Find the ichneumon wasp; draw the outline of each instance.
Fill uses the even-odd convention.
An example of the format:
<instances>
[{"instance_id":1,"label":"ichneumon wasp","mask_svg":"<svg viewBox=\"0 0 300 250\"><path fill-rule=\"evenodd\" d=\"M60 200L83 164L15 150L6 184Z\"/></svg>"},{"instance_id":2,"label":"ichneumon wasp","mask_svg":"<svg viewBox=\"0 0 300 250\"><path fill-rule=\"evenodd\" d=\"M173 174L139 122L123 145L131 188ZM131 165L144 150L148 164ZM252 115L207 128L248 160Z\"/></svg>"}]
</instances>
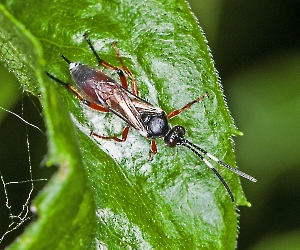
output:
<instances>
[{"instance_id":1,"label":"ichneumon wasp","mask_svg":"<svg viewBox=\"0 0 300 250\"><path fill-rule=\"evenodd\" d=\"M161 108L157 107L142 99L138 95L138 87L133 75L129 69L124 65L115 42L112 44L121 66L120 68L113 66L100 58L93 46L86 32L84 37L97 60L99 64L109 69L116 71L119 76L121 84L106 75L98 69L76 62L72 62L62 55L63 59L69 64L70 73L75 84L76 88L70 84L59 79L47 72L47 74L50 78L63 85L80 99L82 103L99 112L112 112L126 122L127 124L122 133L121 138L114 136L102 136L92 131L90 135L103 139L108 139L120 142L125 142L130 128L131 127L135 129L143 136L151 140L150 155L158 153L155 141L156 138L164 138L164 143L171 148L178 146L176 145L184 146L190 150L202 160L215 174L219 179L227 191L233 204L234 202L234 197L229 187L223 178L208 160L203 156L206 156L224 167L241 176L254 182L258 181L251 176L230 166L188 140L184 137L185 133L184 127L180 126L171 127L168 121L204 98L209 97L208 93L190 102L183 107L166 114ZM131 78L131 93L128 89L128 85L125 73Z\"/></svg>"}]
</instances>

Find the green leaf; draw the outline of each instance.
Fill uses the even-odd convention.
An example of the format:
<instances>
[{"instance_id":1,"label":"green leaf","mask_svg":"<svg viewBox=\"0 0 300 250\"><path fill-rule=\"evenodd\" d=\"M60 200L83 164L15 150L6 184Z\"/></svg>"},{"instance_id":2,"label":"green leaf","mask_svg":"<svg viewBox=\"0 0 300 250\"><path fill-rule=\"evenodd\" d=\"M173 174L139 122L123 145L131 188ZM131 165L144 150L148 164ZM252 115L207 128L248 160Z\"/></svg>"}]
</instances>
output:
<instances>
[{"instance_id":1,"label":"green leaf","mask_svg":"<svg viewBox=\"0 0 300 250\"><path fill-rule=\"evenodd\" d=\"M203 34L185 1L89 1L63 2L31 1L25 3L21 1L9 1L6 7L12 16L2 7L1 20L7 23L2 30L1 43L9 45L1 47L1 57L9 69L15 72L23 87L35 95L40 93L48 130L49 146L48 162L60 165L60 170L35 202L38 213L38 221L32 224L18 242L12 248L19 248L21 243L25 249L31 249L42 241L50 249L75 249L96 244L89 238L94 231L97 245L110 249L131 248L138 249L235 249L237 234L237 217L236 210L223 186L209 168L198 158L185 148L167 148L161 140L157 140L158 152L152 162L148 160L149 142L136 131L131 130L126 143L98 140L88 135L91 130L104 135L121 133L124 122L111 114L100 114L85 107L67 90L42 74L43 69L64 81L71 82L68 66L60 57L61 53L70 60L96 66L97 62L82 36L87 31L101 58L118 67L119 62L110 44L116 40L125 64L133 73L138 83L140 95L144 99L161 107L168 113L183 106L187 103L208 92L210 96L172 120L171 125L179 124L187 129L187 138L229 164L235 166L231 136L238 133L227 109L214 65ZM247 205L237 175L216 166L230 187L236 199L236 205ZM70 110L72 118L78 129L76 135L66 113L66 107ZM91 223L94 213L90 195L90 184L92 188L97 217ZM116 79L117 73L102 69ZM81 246L77 237L82 234ZM58 99L53 88L60 94ZM84 169L80 166L83 161Z\"/></svg>"},{"instance_id":2,"label":"green leaf","mask_svg":"<svg viewBox=\"0 0 300 250\"><path fill-rule=\"evenodd\" d=\"M26 76L25 72L30 72L30 68L34 65L34 82L39 83L42 96L42 103L44 107L44 115L48 130L49 146L48 164L56 164L60 166L59 170L40 194L31 207L32 211L37 213L38 220L30 226L22 236L20 240L11 245L10 249L79 249L90 244L93 236L93 230L89 230L91 226L95 225L94 206L91 190L87 185L86 175L83 165L81 155L76 138L74 127L69 116L66 108L58 98L52 86L43 81L43 77L48 80L42 71L42 51L35 38L0 5L0 20L3 25L1 28L1 55L6 58L8 66L20 79L28 78L28 89L37 90L38 87L30 84L34 83ZM13 51L22 52L25 54L14 56ZM6 40L6 44L2 43ZM15 41L12 43L8 41Z\"/></svg>"}]
</instances>

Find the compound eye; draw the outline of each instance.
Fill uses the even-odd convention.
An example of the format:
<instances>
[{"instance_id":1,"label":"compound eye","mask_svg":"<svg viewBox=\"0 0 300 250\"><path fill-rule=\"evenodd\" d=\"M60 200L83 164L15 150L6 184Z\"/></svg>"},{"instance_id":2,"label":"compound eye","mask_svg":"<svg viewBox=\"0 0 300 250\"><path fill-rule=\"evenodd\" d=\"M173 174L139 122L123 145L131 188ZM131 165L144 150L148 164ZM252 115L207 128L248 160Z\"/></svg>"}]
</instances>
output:
<instances>
[{"instance_id":1,"label":"compound eye","mask_svg":"<svg viewBox=\"0 0 300 250\"><path fill-rule=\"evenodd\" d=\"M184 127L180 126L174 126L165 137L164 140L165 144L169 146L170 147L176 147L182 140L183 142L185 131Z\"/></svg>"},{"instance_id":2,"label":"compound eye","mask_svg":"<svg viewBox=\"0 0 300 250\"><path fill-rule=\"evenodd\" d=\"M183 137L185 134L185 128L182 126L174 126L174 131L175 129L178 134L178 136Z\"/></svg>"}]
</instances>

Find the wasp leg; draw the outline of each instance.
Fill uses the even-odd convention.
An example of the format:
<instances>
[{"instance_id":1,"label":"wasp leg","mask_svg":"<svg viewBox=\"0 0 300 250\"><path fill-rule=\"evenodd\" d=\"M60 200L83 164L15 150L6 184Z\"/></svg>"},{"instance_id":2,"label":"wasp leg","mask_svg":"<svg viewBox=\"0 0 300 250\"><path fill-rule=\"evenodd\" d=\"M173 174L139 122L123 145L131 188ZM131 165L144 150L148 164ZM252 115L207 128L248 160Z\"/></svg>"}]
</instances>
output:
<instances>
[{"instance_id":1,"label":"wasp leg","mask_svg":"<svg viewBox=\"0 0 300 250\"><path fill-rule=\"evenodd\" d=\"M84 104L91 108L100 112L109 112L109 110L108 110L102 106L96 103L93 103L83 98L77 90L71 85L57 78L50 74L51 73L46 72L47 75L52 79L64 86L70 91L77 96L78 99Z\"/></svg>"},{"instance_id":2,"label":"wasp leg","mask_svg":"<svg viewBox=\"0 0 300 250\"><path fill-rule=\"evenodd\" d=\"M207 92L205 95L201 96L198 98L187 104L183 107L179 109L175 110L174 110L167 115L168 120L169 120L181 113L183 111L188 109L194 104L198 102L206 97L209 97L209 95Z\"/></svg>"},{"instance_id":3,"label":"wasp leg","mask_svg":"<svg viewBox=\"0 0 300 250\"><path fill-rule=\"evenodd\" d=\"M150 149L153 154L156 154L157 152L157 148L155 140L151 140L151 148Z\"/></svg>"},{"instance_id":4,"label":"wasp leg","mask_svg":"<svg viewBox=\"0 0 300 250\"><path fill-rule=\"evenodd\" d=\"M150 162L153 158L153 155L157 153L157 148L155 140L151 140L151 144L149 152L149 160Z\"/></svg>"},{"instance_id":5,"label":"wasp leg","mask_svg":"<svg viewBox=\"0 0 300 250\"><path fill-rule=\"evenodd\" d=\"M87 32L82 36L84 36L90 48L93 52L99 64L103 66L112 70L115 70L119 76L121 83L124 88L128 89L128 85L126 77L123 71L123 70L108 63L102 59L100 58L92 44L88 36ZM126 70L125 72L127 73ZM123 65L122 66L123 68Z\"/></svg>"},{"instance_id":6,"label":"wasp leg","mask_svg":"<svg viewBox=\"0 0 300 250\"><path fill-rule=\"evenodd\" d=\"M112 43L112 45L114 49L119 61L121 65L121 67L131 79L132 85L132 93L138 96L138 87L135 79L132 73L123 63L122 59L120 55L120 53L117 47L116 42Z\"/></svg>"},{"instance_id":7,"label":"wasp leg","mask_svg":"<svg viewBox=\"0 0 300 250\"><path fill-rule=\"evenodd\" d=\"M126 126L123 131L122 134L121 138L119 138L115 136L103 136L99 135L93 131L91 131L90 135L95 136L102 139L109 140L113 140L119 142L124 142L126 141L130 126Z\"/></svg>"}]
</instances>

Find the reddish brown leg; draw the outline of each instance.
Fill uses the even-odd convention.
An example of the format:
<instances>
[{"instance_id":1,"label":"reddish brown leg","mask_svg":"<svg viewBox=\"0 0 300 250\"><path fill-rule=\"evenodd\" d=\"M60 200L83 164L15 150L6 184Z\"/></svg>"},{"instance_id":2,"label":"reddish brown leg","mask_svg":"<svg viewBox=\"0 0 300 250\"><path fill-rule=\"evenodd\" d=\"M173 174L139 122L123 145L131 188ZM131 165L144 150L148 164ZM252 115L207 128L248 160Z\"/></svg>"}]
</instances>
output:
<instances>
[{"instance_id":1,"label":"reddish brown leg","mask_svg":"<svg viewBox=\"0 0 300 250\"><path fill-rule=\"evenodd\" d=\"M99 135L92 131L91 131L90 135L95 136L102 139L109 140L113 140L119 142L124 142L126 141L130 126L126 126L123 131L122 134L122 138L119 138L115 136L103 136Z\"/></svg>"},{"instance_id":2,"label":"reddish brown leg","mask_svg":"<svg viewBox=\"0 0 300 250\"><path fill-rule=\"evenodd\" d=\"M209 97L209 95L207 92L206 94L202 96L187 104L183 107L179 109L175 110L174 110L167 115L168 120L169 120L181 113L183 111L189 109L192 105L206 97Z\"/></svg>"},{"instance_id":3,"label":"reddish brown leg","mask_svg":"<svg viewBox=\"0 0 300 250\"><path fill-rule=\"evenodd\" d=\"M113 43L112 45L115 51L121 65L121 67L131 79L132 83L132 93L138 96L138 87L135 79L131 71L124 65L118 49L116 43Z\"/></svg>"},{"instance_id":4,"label":"reddish brown leg","mask_svg":"<svg viewBox=\"0 0 300 250\"><path fill-rule=\"evenodd\" d=\"M151 144L149 152L149 160L150 162L153 158L153 154L156 154L157 152L157 148L155 140L151 140Z\"/></svg>"},{"instance_id":5,"label":"reddish brown leg","mask_svg":"<svg viewBox=\"0 0 300 250\"><path fill-rule=\"evenodd\" d=\"M83 98L79 92L71 85L65 82L64 82L50 74L51 73L46 72L47 75L52 79L64 86L70 91L77 96L80 101L84 104L95 110L99 111L100 112L108 112L110 111L100 105L95 103L91 103L91 102Z\"/></svg>"},{"instance_id":6,"label":"reddish brown leg","mask_svg":"<svg viewBox=\"0 0 300 250\"><path fill-rule=\"evenodd\" d=\"M99 57L99 56L95 50L89 38L87 33L85 33L84 36L89 46L93 52L99 64L103 66L112 70L115 70L119 76L121 83L124 88L128 89L128 85L126 77L122 69L120 69L108 63ZM126 73L128 72L126 71L125 71ZM122 67L123 69L123 64Z\"/></svg>"},{"instance_id":7,"label":"reddish brown leg","mask_svg":"<svg viewBox=\"0 0 300 250\"><path fill-rule=\"evenodd\" d=\"M151 148L150 149L153 154L156 154L157 152L157 148L155 140L151 140Z\"/></svg>"}]
</instances>

